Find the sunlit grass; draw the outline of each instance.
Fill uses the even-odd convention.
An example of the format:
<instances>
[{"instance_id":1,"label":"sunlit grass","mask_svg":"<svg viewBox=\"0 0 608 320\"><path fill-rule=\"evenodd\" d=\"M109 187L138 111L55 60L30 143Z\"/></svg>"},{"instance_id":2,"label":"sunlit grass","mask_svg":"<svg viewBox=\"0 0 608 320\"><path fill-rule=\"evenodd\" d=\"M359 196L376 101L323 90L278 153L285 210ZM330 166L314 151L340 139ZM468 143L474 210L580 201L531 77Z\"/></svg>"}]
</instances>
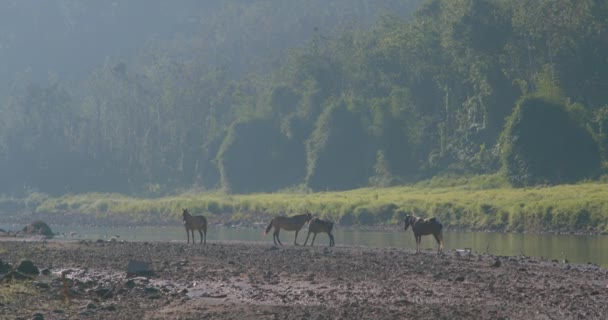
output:
<instances>
[{"instance_id":1,"label":"sunlit grass","mask_svg":"<svg viewBox=\"0 0 608 320\"><path fill-rule=\"evenodd\" d=\"M30 281L11 281L13 282L3 283L0 292L0 304L7 305L13 303L20 300L25 296L29 296L33 295L37 292Z\"/></svg>"},{"instance_id":2,"label":"sunlit grass","mask_svg":"<svg viewBox=\"0 0 608 320\"><path fill-rule=\"evenodd\" d=\"M127 215L138 221L179 220L182 208L188 208L191 212L208 214L211 218L244 219L263 219L276 214L295 214L308 210L318 215L328 217L343 224L390 224L399 223L404 215L411 213L422 216L437 216L448 225L454 227L516 231L544 231L549 230L606 231L608 226L608 183L588 183L530 188L511 188L495 176L480 176L471 178L435 179L414 185L384 188L366 188L337 192L298 193L294 192L230 195L217 192L207 193L185 193L173 196L149 199L130 197L118 194L90 194L68 195L57 198L45 198L35 210L43 212L62 212L67 210L103 217L111 217L115 215Z\"/></svg>"}]
</instances>

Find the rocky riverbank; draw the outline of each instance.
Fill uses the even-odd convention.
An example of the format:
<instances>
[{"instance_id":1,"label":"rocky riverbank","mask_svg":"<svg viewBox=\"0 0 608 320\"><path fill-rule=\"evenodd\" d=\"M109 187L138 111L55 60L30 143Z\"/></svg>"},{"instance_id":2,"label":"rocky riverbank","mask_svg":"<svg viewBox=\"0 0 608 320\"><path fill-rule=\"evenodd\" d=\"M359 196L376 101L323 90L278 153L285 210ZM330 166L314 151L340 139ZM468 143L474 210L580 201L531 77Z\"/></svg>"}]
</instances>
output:
<instances>
[{"instance_id":1,"label":"rocky riverbank","mask_svg":"<svg viewBox=\"0 0 608 320\"><path fill-rule=\"evenodd\" d=\"M430 251L416 255L410 250L387 248L333 247L274 247L266 243L212 242L204 246L181 243L151 242L100 242L31 239L26 241L0 238L0 260L9 264L2 280L0 298L0 314L12 319L205 319L396 319L602 319L608 312L608 270L592 265L581 265L539 260L526 257L499 257L450 250L440 257ZM27 281L5 276L24 259L31 260L41 273ZM151 269L144 276L127 275L127 266L137 260Z\"/></svg>"}]
</instances>

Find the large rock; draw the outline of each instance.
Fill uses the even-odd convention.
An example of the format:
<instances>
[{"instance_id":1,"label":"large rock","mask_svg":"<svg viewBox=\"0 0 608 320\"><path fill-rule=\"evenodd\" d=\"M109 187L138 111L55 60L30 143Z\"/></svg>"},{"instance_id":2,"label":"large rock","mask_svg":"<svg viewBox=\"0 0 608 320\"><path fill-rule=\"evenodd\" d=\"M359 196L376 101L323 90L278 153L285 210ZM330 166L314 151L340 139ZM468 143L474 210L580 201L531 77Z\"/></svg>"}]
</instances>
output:
<instances>
[{"instance_id":1,"label":"large rock","mask_svg":"<svg viewBox=\"0 0 608 320\"><path fill-rule=\"evenodd\" d=\"M8 263L4 263L1 258L0 261L0 274L6 273L10 271L11 269L10 265Z\"/></svg>"},{"instance_id":2,"label":"large rock","mask_svg":"<svg viewBox=\"0 0 608 320\"><path fill-rule=\"evenodd\" d=\"M13 281L17 281L32 280L32 278L17 271L11 271L5 275L0 279L0 283L4 283Z\"/></svg>"},{"instance_id":3,"label":"large rock","mask_svg":"<svg viewBox=\"0 0 608 320\"><path fill-rule=\"evenodd\" d=\"M23 228L23 233L30 235L42 235L48 238L50 238L54 236L54 234L49 226L44 222L40 220L36 220Z\"/></svg>"},{"instance_id":4,"label":"large rock","mask_svg":"<svg viewBox=\"0 0 608 320\"><path fill-rule=\"evenodd\" d=\"M127 267L127 277L133 277L138 276L149 277L153 276L154 273L149 264L149 263L141 261L135 260L130 260Z\"/></svg>"},{"instance_id":5,"label":"large rock","mask_svg":"<svg viewBox=\"0 0 608 320\"><path fill-rule=\"evenodd\" d=\"M22 260L17 267L16 270L17 271L23 274L30 275L39 275L39 269L35 266L31 260Z\"/></svg>"}]
</instances>

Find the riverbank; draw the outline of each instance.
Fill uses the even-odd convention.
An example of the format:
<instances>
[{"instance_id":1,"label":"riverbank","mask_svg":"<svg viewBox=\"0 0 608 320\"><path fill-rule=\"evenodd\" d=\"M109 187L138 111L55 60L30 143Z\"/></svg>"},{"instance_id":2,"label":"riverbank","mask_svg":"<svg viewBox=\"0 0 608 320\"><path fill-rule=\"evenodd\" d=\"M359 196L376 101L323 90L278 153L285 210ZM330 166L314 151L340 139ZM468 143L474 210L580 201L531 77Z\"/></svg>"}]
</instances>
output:
<instances>
[{"instance_id":1,"label":"riverbank","mask_svg":"<svg viewBox=\"0 0 608 320\"><path fill-rule=\"evenodd\" d=\"M342 227L371 227L400 224L407 213L425 217L435 216L451 229L527 233L551 233L600 234L608 232L608 184L599 182L529 188L513 188L479 182L483 177L455 181L451 184L424 184L385 188L366 188L336 192L298 193L278 193L233 195L217 192L199 193L193 192L154 198L142 198L116 194L78 194L52 197L34 192L23 199L9 198L0 198L0 216L47 216L49 223L64 224L53 220L60 219L83 225L102 225L107 222L129 225L161 225L180 223L182 208L188 208L192 214L204 214L211 223L227 226L246 226L264 222L277 215L290 215L309 211L318 216L331 219Z\"/></svg>"},{"instance_id":2,"label":"riverbank","mask_svg":"<svg viewBox=\"0 0 608 320\"><path fill-rule=\"evenodd\" d=\"M0 259L14 265L23 259L29 259L42 270L47 268L50 274L39 276L31 281L10 281L0 295L0 314L28 319L39 312L48 319L60 318L75 319L200 319L302 319L384 319L405 318L428 319L601 319L608 311L608 270L592 265L560 263L524 257L502 257L451 250L440 256L429 250L417 255L410 250L392 248L332 247L273 247L266 243L210 242L206 246L181 243L155 242L99 242L54 240L10 241L0 238ZM150 277L127 278L127 266L132 259L148 263L154 274ZM59 276L66 271L65 286Z\"/></svg>"},{"instance_id":3,"label":"riverbank","mask_svg":"<svg viewBox=\"0 0 608 320\"><path fill-rule=\"evenodd\" d=\"M58 226L78 232L81 228L127 228L156 227L182 227L183 223L181 217L146 220L140 220L131 216L118 214L108 215L96 215L73 212L21 212L9 214L0 213L0 227L12 232L20 230L32 221L39 220L47 222L51 227ZM272 217L265 216L254 219L232 220L231 215L227 214L222 216L209 216L209 229L226 228L242 229L257 228L265 228ZM508 231L508 233L517 234L556 235L582 235L587 236L608 235L608 231L588 230L570 230L558 229L554 230L521 231L515 230ZM401 231L403 227L403 221L396 221L391 224L357 225L343 225L337 224L336 228L343 230L370 231ZM460 226L448 225L444 224L444 231L505 233L505 230L488 228L482 229L477 229Z\"/></svg>"}]
</instances>

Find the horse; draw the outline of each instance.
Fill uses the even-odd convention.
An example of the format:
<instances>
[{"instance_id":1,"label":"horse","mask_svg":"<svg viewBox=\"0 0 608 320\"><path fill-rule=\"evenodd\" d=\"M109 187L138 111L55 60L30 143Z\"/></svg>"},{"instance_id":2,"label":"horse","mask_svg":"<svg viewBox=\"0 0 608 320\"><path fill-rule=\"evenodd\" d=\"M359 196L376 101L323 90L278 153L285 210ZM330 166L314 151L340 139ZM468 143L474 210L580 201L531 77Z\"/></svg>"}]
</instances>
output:
<instances>
[{"instance_id":1,"label":"horse","mask_svg":"<svg viewBox=\"0 0 608 320\"><path fill-rule=\"evenodd\" d=\"M335 244L334 238L331 232L333 228L334 224L333 222L327 220L323 220L318 218L313 218L309 223L308 230L308 234L304 244L305 247L311 233L314 233L311 243L311 247L313 246L317 233L327 233L330 239L329 247L333 247Z\"/></svg>"},{"instance_id":2,"label":"horse","mask_svg":"<svg viewBox=\"0 0 608 320\"><path fill-rule=\"evenodd\" d=\"M444 243L443 238L443 231L442 233L443 226L435 217L431 218L425 219L418 217L407 215L404 220L405 225L404 230L407 230L409 226L412 226L416 242L416 253L420 253L420 249L419 249L422 236L432 234L436 240L439 246L438 249L437 254L440 254L442 252Z\"/></svg>"},{"instance_id":3,"label":"horse","mask_svg":"<svg viewBox=\"0 0 608 320\"><path fill-rule=\"evenodd\" d=\"M308 212L304 214L298 215L290 217L280 216L273 218L263 234L267 235L274 226L273 241L276 246L278 240L279 245L282 245L279 236L280 229L284 229L287 231L296 231L294 241L294 245L298 246L297 239L298 233L305 223L310 221L312 218L312 214Z\"/></svg>"},{"instance_id":4,"label":"horse","mask_svg":"<svg viewBox=\"0 0 608 320\"><path fill-rule=\"evenodd\" d=\"M189 213L187 209L182 209L183 211L182 216L188 239L187 242L188 244L190 240L190 230L192 233L192 238L193 244L195 243L194 230L198 230L201 238L201 243L206 243L207 223L207 219L201 215L193 216Z\"/></svg>"}]
</instances>

